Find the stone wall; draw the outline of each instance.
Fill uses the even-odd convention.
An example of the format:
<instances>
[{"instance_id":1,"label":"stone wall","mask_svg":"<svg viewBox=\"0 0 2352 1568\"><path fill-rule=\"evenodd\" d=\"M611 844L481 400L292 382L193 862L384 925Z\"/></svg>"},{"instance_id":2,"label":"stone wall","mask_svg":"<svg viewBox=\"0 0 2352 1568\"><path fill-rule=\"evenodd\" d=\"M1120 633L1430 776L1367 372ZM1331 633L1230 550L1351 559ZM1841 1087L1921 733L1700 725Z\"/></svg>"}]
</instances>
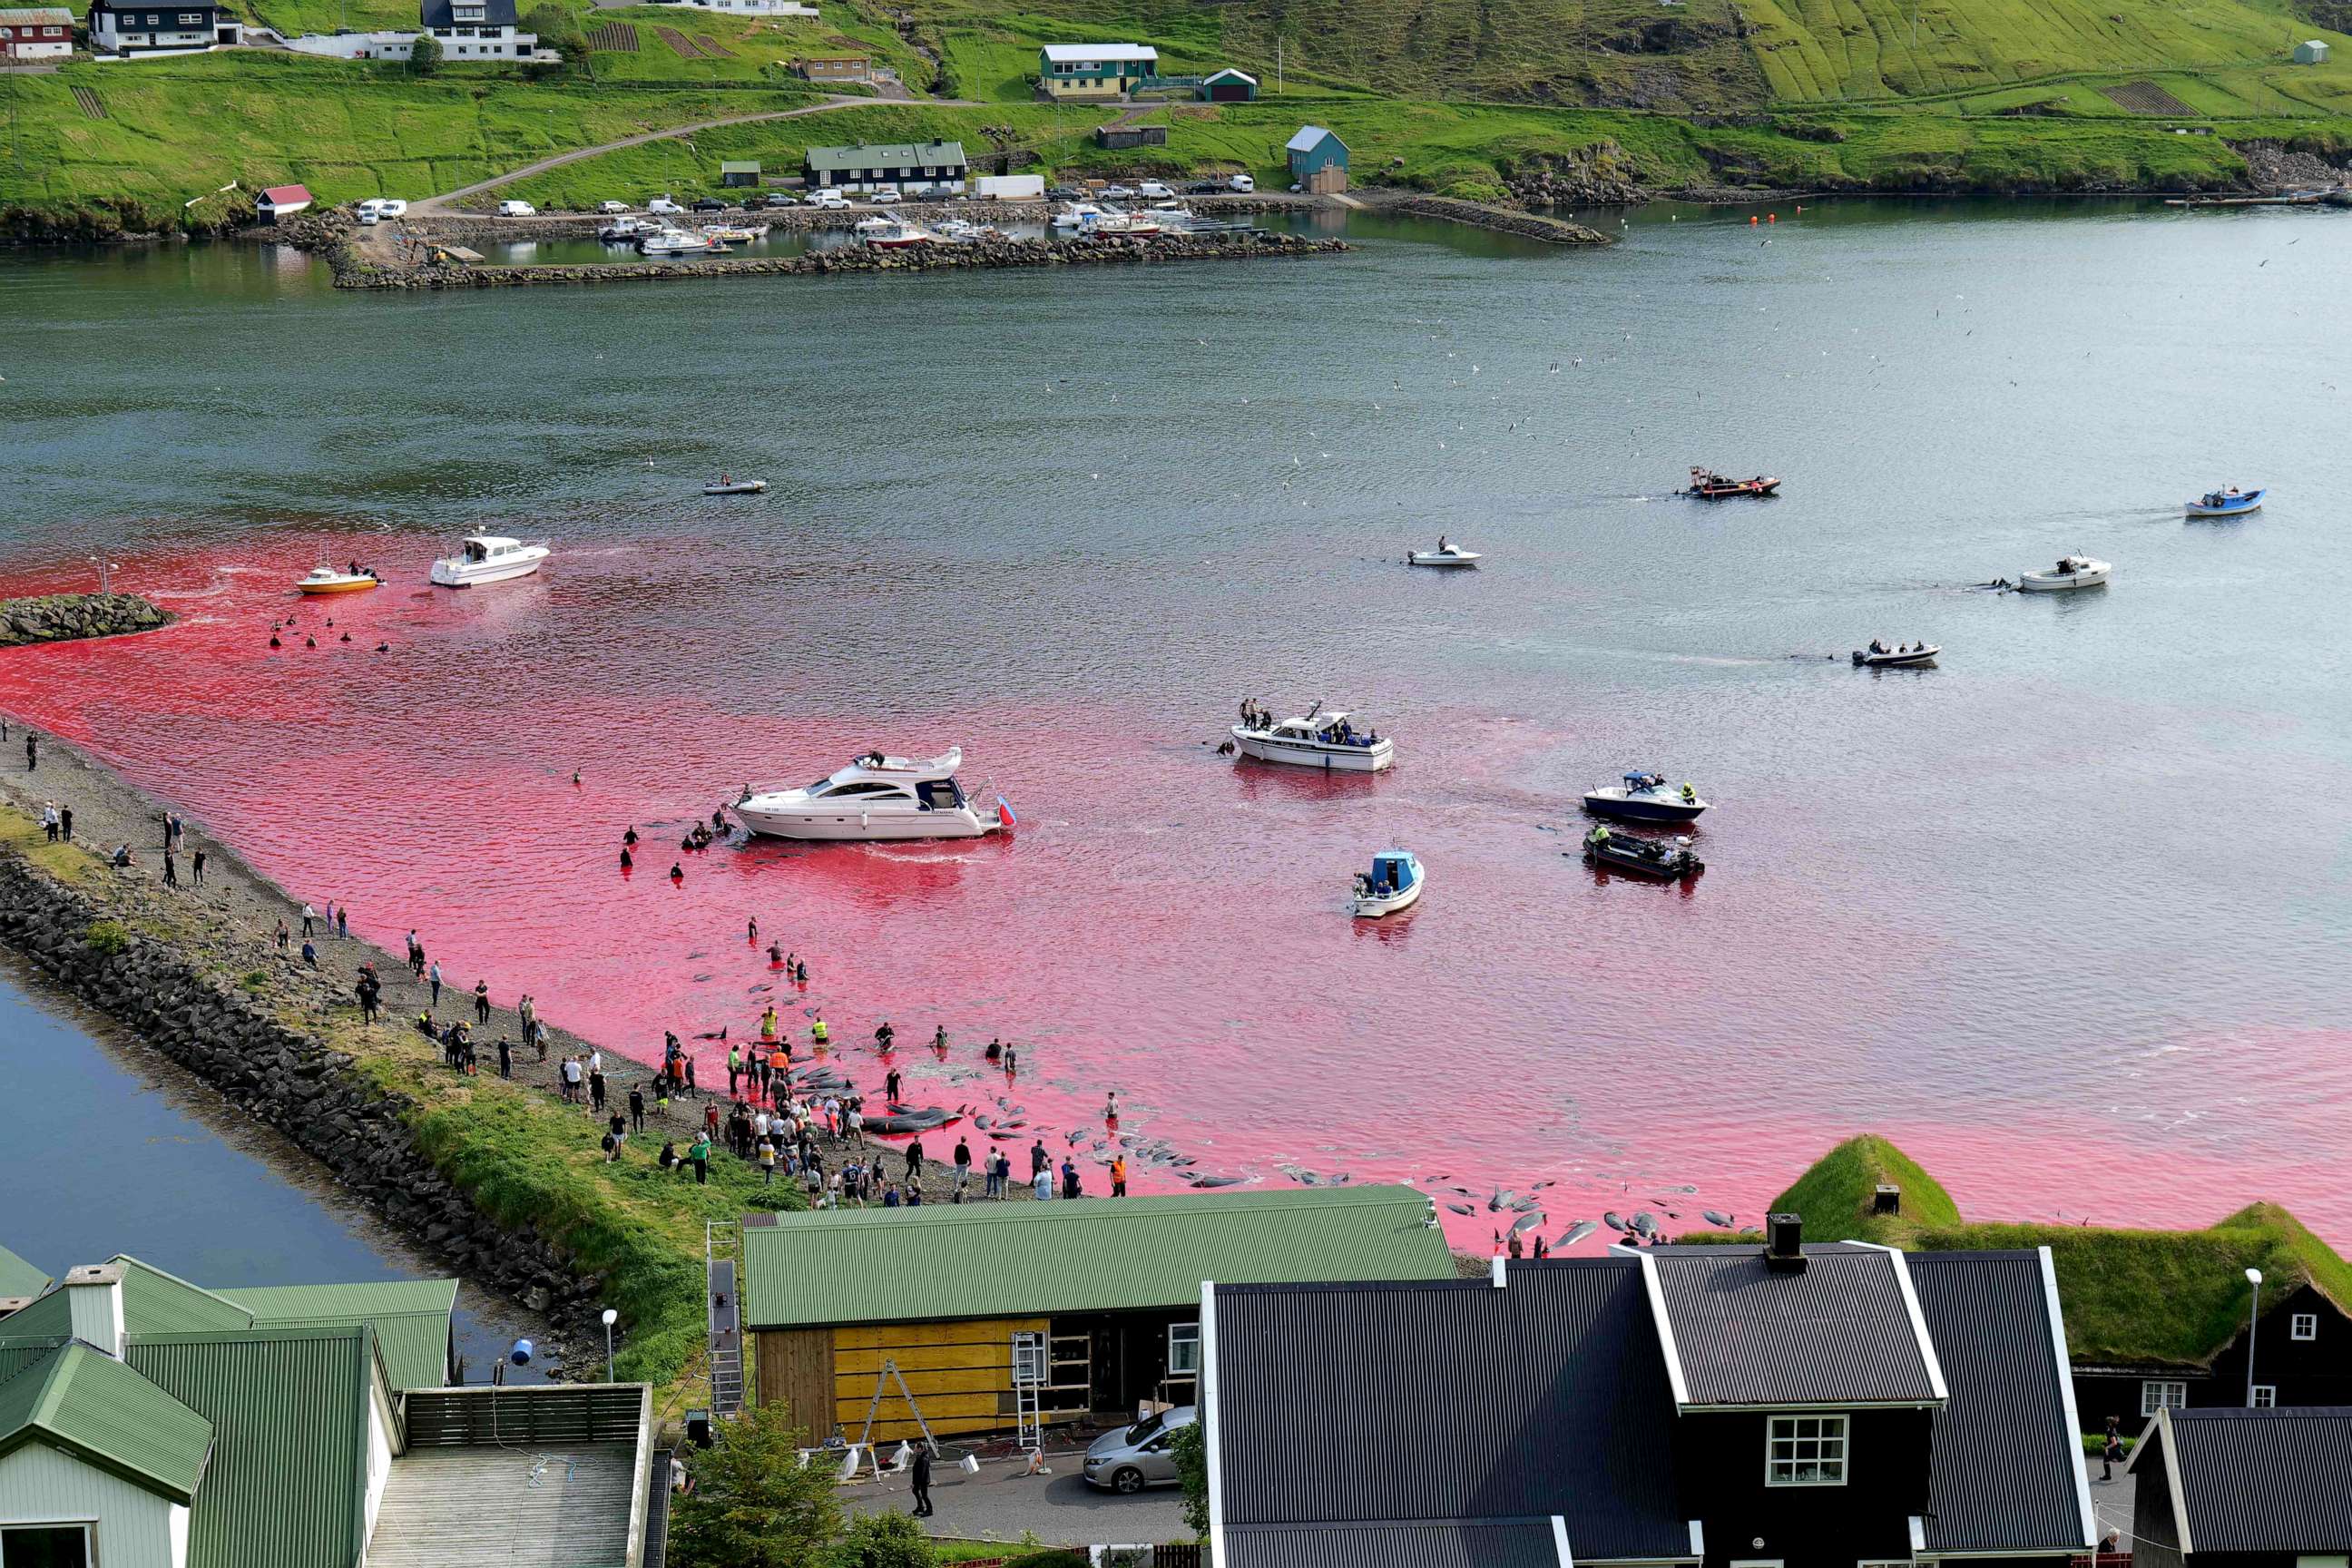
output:
<instances>
[{"instance_id":1,"label":"stone wall","mask_svg":"<svg viewBox=\"0 0 2352 1568\"><path fill-rule=\"evenodd\" d=\"M480 1213L464 1194L416 1152L403 1118L404 1102L384 1095L353 1068L352 1059L277 1019L258 1002L207 978L171 945L116 923L106 928L121 935L120 952L101 952L88 941L93 924L108 918L100 906L14 857L0 857L0 937L65 990L122 1024L142 1041L215 1088L229 1104L275 1129L324 1164L341 1183L464 1277L552 1319L562 1337L589 1343L591 1310L603 1280L578 1273L558 1251L530 1233L510 1230Z\"/></svg>"},{"instance_id":2,"label":"stone wall","mask_svg":"<svg viewBox=\"0 0 2352 1568\"><path fill-rule=\"evenodd\" d=\"M1384 210L1398 214L1457 223L1559 245L1594 246L1613 243L1610 235L1562 219L1452 198L1419 195L1394 204Z\"/></svg>"},{"instance_id":3,"label":"stone wall","mask_svg":"<svg viewBox=\"0 0 2352 1568\"><path fill-rule=\"evenodd\" d=\"M68 594L0 601L0 647L114 636L152 629L166 625L173 617L141 596L122 594Z\"/></svg>"}]
</instances>

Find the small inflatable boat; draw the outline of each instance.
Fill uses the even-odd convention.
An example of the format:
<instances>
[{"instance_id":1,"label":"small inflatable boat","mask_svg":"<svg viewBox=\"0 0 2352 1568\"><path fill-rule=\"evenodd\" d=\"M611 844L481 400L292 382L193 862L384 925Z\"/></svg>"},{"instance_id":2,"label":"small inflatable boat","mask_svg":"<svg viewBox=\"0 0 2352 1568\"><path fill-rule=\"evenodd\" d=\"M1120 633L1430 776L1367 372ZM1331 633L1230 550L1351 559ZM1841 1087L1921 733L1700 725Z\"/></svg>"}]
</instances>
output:
<instances>
[{"instance_id":1,"label":"small inflatable boat","mask_svg":"<svg viewBox=\"0 0 2352 1568\"><path fill-rule=\"evenodd\" d=\"M2242 515L2260 510L2267 489L2241 490L2236 486L2210 492L2185 504L2185 516L2191 519L2231 517Z\"/></svg>"},{"instance_id":2,"label":"small inflatable boat","mask_svg":"<svg viewBox=\"0 0 2352 1568\"><path fill-rule=\"evenodd\" d=\"M765 479L733 479L723 477L718 480L704 484L701 492L708 496L742 495L762 493L768 488Z\"/></svg>"},{"instance_id":3,"label":"small inflatable boat","mask_svg":"<svg viewBox=\"0 0 2352 1568\"><path fill-rule=\"evenodd\" d=\"M1940 651L1940 646L1922 643L1914 647L1906 647L1896 650L1865 649L1854 650L1852 656L1853 664L1857 667L1890 668L1920 666L1933 663Z\"/></svg>"},{"instance_id":4,"label":"small inflatable boat","mask_svg":"<svg viewBox=\"0 0 2352 1568\"><path fill-rule=\"evenodd\" d=\"M1704 864L1692 851L1690 838L1678 837L1672 844L1616 833L1597 826L1584 839L1581 856L1589 865L1664 880L1690 878L1704 869Z\"/></svg>"}]
</instances>

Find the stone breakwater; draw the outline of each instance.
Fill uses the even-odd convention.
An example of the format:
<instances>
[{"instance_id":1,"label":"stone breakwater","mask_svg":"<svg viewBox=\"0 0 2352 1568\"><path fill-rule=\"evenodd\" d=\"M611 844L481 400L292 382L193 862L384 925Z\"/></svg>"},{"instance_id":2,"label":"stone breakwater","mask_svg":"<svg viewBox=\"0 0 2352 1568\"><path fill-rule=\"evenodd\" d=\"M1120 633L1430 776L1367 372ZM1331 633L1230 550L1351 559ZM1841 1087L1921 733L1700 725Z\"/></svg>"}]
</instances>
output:
<instances>
[{"instance_id":1,"label":"stone breakwater","mask_svg":"<svg viewBox=\"0 0 2352 1568\"><path fill-rule=\"evenodd\" d=\"M358 289L449 289L756 276L819 277L1062 267L1098 267L1210 260L1309 258L1341 254L1352 248L1341 241L1266 233L1195 237L1164 236L1153 240L1002 241L891 250L833 250L781 258L567 265L388 268L367 265L345 248L329 253L338 288Z\"/></svg>"},{"instance_id":2,"label":"stone breakwater","mask_svg":"<svg viewBox=\"0 0 2352 1568\"><path fill-rule=\"evenodd\" d=\"M12 856L0 856L0 938L64 989L119 1021L140 1039L220 1092L226 1101L280 1132L326 1166L339 1181L464 1276L554 1320L564 1337L587 1344L601 1278L582 1274L560 1252L531 1234L497 1224L419 1154L403 1118L404 1106L355 1071L353 1058L285 1024L260 1002L212 977L179 949L118 921L89 898Z\"/></svg>"},{"instance_id":3,"label":"stone breakwater","mask_svg":"<svg viewBox=\"0 0 2352 1568\"><path fill-rule=\"evenodd\" d=\"M122 594L71 594L0 600L0 647L109 637L153 629L170 623L170 613L139 596Z\"/></svg>"},{"instance_id":4,"label":"stone breakwater","mask_svg":"<svg viewBox=\"0 0 2352 1568\"><path fill-rule=\"evenodd\" d=\"M1564 219L1450 198L1420 195L1390 205L1384 210L1396 214L1456 223L1559 245L1570 246L1598 246L1614 243L1612 236Z\"/></svg>"}]
</instances>

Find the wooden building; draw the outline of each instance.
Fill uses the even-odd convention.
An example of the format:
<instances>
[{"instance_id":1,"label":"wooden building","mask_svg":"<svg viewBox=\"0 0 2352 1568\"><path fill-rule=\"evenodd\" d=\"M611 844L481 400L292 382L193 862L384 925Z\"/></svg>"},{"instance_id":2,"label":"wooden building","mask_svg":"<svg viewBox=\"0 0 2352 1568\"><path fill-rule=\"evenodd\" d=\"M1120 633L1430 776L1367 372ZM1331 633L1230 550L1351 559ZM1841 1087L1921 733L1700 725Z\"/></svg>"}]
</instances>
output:
<instances>
[{"instance_id":1,"label":"wooden building","mask_svg":"<svg viewBox=\"0 0 2352 1568\"><path fill-rule=\"evenodd\" d=\"M870 57L861 54L831 55L802 57L794 62L793 69L805 79L815 82L871 83L875 79Z\"/></svg>"},{"instance_id":2,"label":"wooden building","mask_svg":"<svg viewBox=\"0 0 2352 1568\"><path fill-rule=\"evenodd\" d=\"M68 58L73 52L75 31L73 13L65 7L0 8L0 59L19 60Z\"/></svg>"},{"instance_id":3,"label":"wooden building","mask_svg":"<svg viewBox=\"0 0 2352 1568\"><path fill-rule=\"evenodd\" d=\"M307 210L313 205L314 197L305 185L297 184L265 187L256 198L257 214L263 222L272 224Z\"/></svg>"},{"instance_id":4,"label":"wooden building","mask_svg":"<svg viewBox=\"0 0 2352 1568\"><path fill-rule=\"evenodd\" d=\"M1045 1359L1036 1412L1045 1425L1134 1414L1141 1403L1192 1404L1199 1365L1201 1287L1205 1279L1437 1280L1452 1275L1452 1260L1424 1195L1402 1186L1346 1186L1276 1192L750 1215L743 1217L741 1303L754 1402L785 1401L813 1443L841 1431L856 1441L872 1409L876 1439L895 1439L917 1432L916 1407L936 1435L1013 1429L1019 1415L1013 1369L1016 1339L1025 1335Z\"/></svg>"},{"instance_id":5,"label":"wooden building","mask_svg":"<svg viewBox=\"0 0 2352 1568\"><path fill-rule=\"evenodd\" d=\"M1347 189L1349 150L1336 133L1319 126L1304 126L1285 144L1287 163L1294 182L1303 190L1314 194L1340 194Z\"/></svg>"},{"instance_id":6,"label":"wooden building","mask_svg":"<svg viewBox=\"0 0 2352 1568\"><path fill-rule=\"evenodd\" d=\"M2352 1407L2162 1410L2147 1423L2128 1468L2135 1476L2132 1568L2342 1568L2352 1549Z\"/></svg>"},{"instance_id":7,"label":"wooden building","mask_svg":"<svg viewBox=\"0 0 2352 1568\"><path fill-rule=\"evenodd\" d=\"M1122 125L1112 123L1096 127L1093 135L1097 147L1108 150L1130 150L1146 146L1163 147L1167 144L1168 128L1164 125Z\"/></svg>"},{"instance_id":8,"label":"wooden building","mask_svg":"<svg viewBox=\"0 0 2352 1568\"><path fill-rule=\"evenodd\" d=\"M1257 79L1233 68L1224 68L1204 78L1200 91L1202 100L1212 102L1237 102L1255 101L1260 86Z\"/></svg>"},{"instance_id":9,"label":"wooden building","mask_svg":"<svg viewBox=\"0 0 2352 1568\"><path fill-rule=\"evenodd\" d=\"M721 163L719 183L722 188L756 188L761 184L762 165L755 161L729 161Z\"/></svg>"},{"instance_id":10,"label":"wooden building","mask_svg":"<svg viewBox=\"0 0 2352 1568\"><path fill-rule=\"evenodd\" d=\"M863 192L888 188L924 192L936 190L961 191L971 171L962 143L957 141L889 144L861 143L850 146L810 147L804 153L805 175L811 186Z\"/></svg>"},{"instance_id":11,"label":"wooden building","mask_svg":"<svg viewBox=\"0 0 2352 1568\"><path fill-rule=\"evenodd\" d=\"M1221 1568L1378 1563L1576 1568L1609 1563L1659 1568L1891 1568L1959 1563L2059 1568L2091 1550L2097 1532L2066 1379L2063 1331L2049 1250L1906 1254L1863 1243L1803 1246L1795 1216L1778 1215L1768 1244L1614 1248L1608 1257L1493 1263L1489 1279L1323 1287L1212 1285L1202 1301L1212 1550Z\"/></svg>"}]
</instances>

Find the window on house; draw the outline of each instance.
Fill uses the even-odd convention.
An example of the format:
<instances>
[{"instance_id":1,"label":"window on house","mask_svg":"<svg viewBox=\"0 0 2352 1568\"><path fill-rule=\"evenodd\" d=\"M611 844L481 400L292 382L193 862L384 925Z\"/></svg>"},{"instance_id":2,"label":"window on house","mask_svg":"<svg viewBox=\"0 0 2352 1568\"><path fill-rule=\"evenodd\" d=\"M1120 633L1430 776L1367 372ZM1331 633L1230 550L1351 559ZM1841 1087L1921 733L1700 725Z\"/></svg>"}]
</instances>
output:
<instances>
[{"instance_id":1,"label":"window on house","mask_svg":"<svg viewBox=\"0 0 2352 1568\"><path fill-rule=\"evenodd\" d=\"M2141 1388L2140 1415L2151 1417L2163 1408L2185 1408L2187 1405L2187 1390L2185 1381L2147 1380L2143 1382Z\"/></svg>"},{"instance_id":2,"label":"window on house","mask_svg":"<svg viewBox=\"0 0 2352 1568\"><path fill-rule=\"evenodd\" d=\"M2273 1408L2276 1405L2276 1385L2254 1384L2251 1390L2252 1408Z\"/></svg>"},{"instance_id":3,"label":"window on house","mask_svg":"<svg viewBox=\"0 0 2352 1568\"><path fill-rule=\"evenodd\" d=\"M1201 1328L1198 1322L1171 1324L1168 1332L1168 1369L1171 1377L1194 1377L1199 1373Z\"/></svg>"},{"instance_id":4,"label":"window on house","mask_svg":"<svg viewBox=\"0 0 2352 1568\"><path fill-rule=\"evenodd\" d=\"M1791 1415L1769 1417L1767 1486L1844 1485L1846 1480L1848 1419L1845 1415Z\"/></svg>"},{"instance_id":5,"label":"window on house","mask_svg":"<svg viewBox=\"0 0 2352 1568\"><path fill-rule=\"evenodd\" d=\"M15 1526L0 1528L0 1568L88 1568L91 1561L89 1525L82 1524Z\"/></svg>"},{"instance_id":6,"label":"window on house","mask_svg":"<svg viewBox=\"0 0 2352 1568\"><path fill-rule=\"evenodd\" d=\"M2315 1341L2317 1321L2316 1314L2298 1313L2291 1316L2290 1328L2290 1336L2292 1340L2299 1342Z\"/></svg>"}]
</instances>

